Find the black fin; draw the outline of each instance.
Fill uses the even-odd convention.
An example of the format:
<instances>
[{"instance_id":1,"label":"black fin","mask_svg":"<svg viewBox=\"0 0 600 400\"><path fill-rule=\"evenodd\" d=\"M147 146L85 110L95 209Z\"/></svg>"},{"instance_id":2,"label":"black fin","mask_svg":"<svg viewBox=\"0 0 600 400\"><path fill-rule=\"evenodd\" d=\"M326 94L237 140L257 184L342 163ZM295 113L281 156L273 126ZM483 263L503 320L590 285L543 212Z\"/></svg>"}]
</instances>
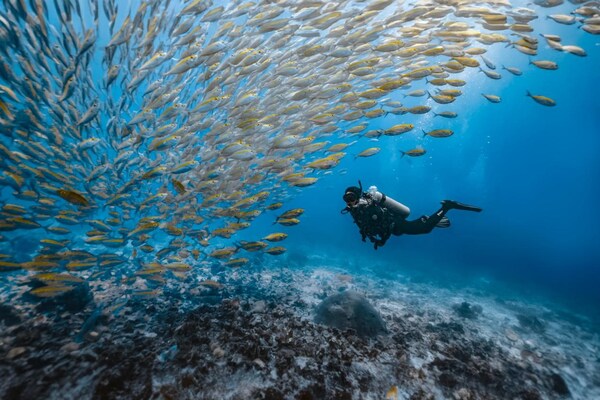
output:
<instances>
[{"instance_id":1,"label":"black fin","mask_svg":"<svg viewBox=\"0 0 600 400\"><path fill-rule=\"evenodd\" d=\"M447 209L448 210L453 209L469 211L477 212L481 212L482 208L470 205L465 204L450 200L444 200L440 203L442 203L443 207Z\"/></svg>"},{"instance_id":2,"label":"black fin","mask_svg":"<svg viewBox=\"0 0 600 400\"><path fill-rule=\"evenodd\" d=\"M436 225L436 227L441 228L447 228L451 226L450 220L446 217L444 216Z\"/></svg>"}]
</instances>

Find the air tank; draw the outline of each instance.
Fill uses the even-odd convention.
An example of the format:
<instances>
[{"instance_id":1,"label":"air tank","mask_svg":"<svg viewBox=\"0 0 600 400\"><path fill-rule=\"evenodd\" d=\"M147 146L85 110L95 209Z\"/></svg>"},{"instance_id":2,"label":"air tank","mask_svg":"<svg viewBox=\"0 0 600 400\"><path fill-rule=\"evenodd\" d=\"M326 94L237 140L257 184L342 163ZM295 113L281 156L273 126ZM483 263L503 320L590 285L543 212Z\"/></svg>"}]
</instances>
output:
<instances>
[{"instance_id":1,"label":"air tank","mask_svg":"<svg viewBox=\"0 0 600 400\"><path fill-rule=\"evenodd\" d=\"M395 214L404 218L408 217L410 213L410 209L406 206L399 202L385 195L378 191L376 186L372 186L368 188L368 192L372 199L373 199L390 210Z\"/></svg>"}]
</instances>

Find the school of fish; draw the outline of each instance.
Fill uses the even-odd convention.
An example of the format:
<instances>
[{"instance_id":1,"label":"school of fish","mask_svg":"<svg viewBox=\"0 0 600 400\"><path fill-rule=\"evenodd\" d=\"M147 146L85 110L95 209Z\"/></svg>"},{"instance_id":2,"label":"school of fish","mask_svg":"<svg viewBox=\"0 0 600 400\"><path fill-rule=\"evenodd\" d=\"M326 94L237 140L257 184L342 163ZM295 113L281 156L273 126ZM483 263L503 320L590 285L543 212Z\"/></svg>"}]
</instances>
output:
<instances>
[{"instance_id":1,"label":"school of fish","mask_svg":"<svg viewBox=\"0 0 600 400\"><path fill-rule=\"evenodd\" d=\"M417 129L402 116L433 113L438 125L423 133L423 141L449 137L455 133L443 122L461 115L450 106L469 86L460 73L471 68L496 81L506 73L518 76L528 73L508 64L501 70L485 54L491 46L508 46L530 59L530 67L551 71L559 67L555 61L537 57L539 45L584 58L586 50L550 32L536 32L530 23L541 16L556 24L577 25L588 34L600 34L600 2L572 0L571 14L548 14L552 7L563 5L563 0L534 0L530 8L512 6L508 0L458 0L405 2L389 0L343 0L332 2L314 0L144 1L90 0L87 4L74 0L2 0L0 7L0 249L0 272L20 271L39 284L29 293L42 298L65 294L82 281L111 276L125 284L145 279L149 288L133 293L142 297L156 296L167 280L188 278L197 260L207 258L233 268L244 267L256 253L279 255L287 250L279 244L288 234L277 231L253 241L242 241L239 233L261 214L272 212L278 226L298 225L303 209L277 210L301 188L313 185L342 161L349 146L376 138L384 141ZM27 259L17 259L10 247L25 234L39 241L39 248ZM556 106L556 101L542 93L525 94L542 106ZM382 148L372 146L354 154L354 158L375 156ZM422 157L427 151L422 146L402 151L402 156ZM403 106L401 96L423 100L419 106ZM481 93L492 104L502 101L495 93ZM369 122L378 118L385 129L369 130ZM205 279L203 286L219 288L221 283Z\"/></svg>"}]
</instances>

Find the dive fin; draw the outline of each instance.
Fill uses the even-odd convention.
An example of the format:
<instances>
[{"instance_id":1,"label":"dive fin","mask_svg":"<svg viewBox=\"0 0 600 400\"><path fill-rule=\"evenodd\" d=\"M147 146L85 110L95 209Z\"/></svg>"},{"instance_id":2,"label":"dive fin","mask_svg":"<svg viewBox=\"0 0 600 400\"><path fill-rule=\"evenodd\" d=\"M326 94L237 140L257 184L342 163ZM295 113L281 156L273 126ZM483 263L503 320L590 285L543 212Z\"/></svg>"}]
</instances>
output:
<instances>
[{"instance_id":1,"label":"dive fin","mask_svg":"<svg viewBox=\"0 0 600 400\"><path fill-rule=\"evenodd\" d=\"M447 209L448 210L453 209L469 211L477 212L481 212L482 208L470 205L465 204L450 200L444 200L440 203L442 203L443 207Z\"/></svg>"},{"instance_id":2,"label":"dive fin","mask_svg":"<svg viewBox=\"0 0 600 400\"><path fill-rule=\"evenodd\" d=\"M446 228L450 227L450 220L446 217L444 216L436 225L436 227L441 228Z\"/></svg>"}]
</instances>

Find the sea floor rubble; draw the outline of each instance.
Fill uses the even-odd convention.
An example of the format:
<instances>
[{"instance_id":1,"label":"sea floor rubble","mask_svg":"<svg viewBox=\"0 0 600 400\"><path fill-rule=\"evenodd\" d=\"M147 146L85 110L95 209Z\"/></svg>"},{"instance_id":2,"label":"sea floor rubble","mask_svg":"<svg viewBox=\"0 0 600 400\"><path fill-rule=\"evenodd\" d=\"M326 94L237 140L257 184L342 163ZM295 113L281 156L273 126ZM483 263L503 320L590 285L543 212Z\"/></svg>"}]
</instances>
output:
<instances>
[{"instance_id":1,"label":"sea floor rubble","mask_svg":"<svg viewBox=\"0 0 600 400\"><path fill-rule=\"evenodd\" d=\"M597 331L562 320L548 307L513 299L501 299L473 290L459 291L425 283L412 283L402 277L392 280L367 274L359 275L322 267L306 267L302 269L267 269L230 278L222 289L166 293L160 298L130 300L116 315L99 317L83 336L79 331L95 310L75 314L58 309L30 319L3 305L5 318L0 336L0 399L16 399L383 399L391 387L397 386L399 399L581 399L600 398L600 341ZM343 331L314 323L314 310L326 297L350 289L363 293L379 311L388 331L372 339L359 336L351 330Z\"/></svg>"}]
</instances>

